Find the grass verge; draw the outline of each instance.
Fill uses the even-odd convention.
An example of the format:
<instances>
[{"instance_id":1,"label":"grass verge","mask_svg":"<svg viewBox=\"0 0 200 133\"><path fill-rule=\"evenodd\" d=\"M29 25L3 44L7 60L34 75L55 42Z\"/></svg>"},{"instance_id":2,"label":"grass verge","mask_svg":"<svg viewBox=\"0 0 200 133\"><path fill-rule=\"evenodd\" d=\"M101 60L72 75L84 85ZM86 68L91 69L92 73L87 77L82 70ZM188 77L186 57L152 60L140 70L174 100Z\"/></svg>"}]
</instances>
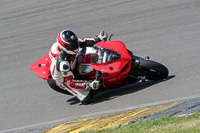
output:
<instances>
[{"instance_id":1,"label":"grass verge","mask_svg":"<svg viewBox=\"0 0 200 133\"><path fill-rule=\"evenodd\" d=\"M137 123L134 123L123 126L120 126L115 128L105 129L94 131L84 131L80 133L200 133L200 112L198 112L196 113L191 115L180 117L173 117L169 116L161 117L157 119L153 120L141 121Z\"/></svg>"}]
</instances>

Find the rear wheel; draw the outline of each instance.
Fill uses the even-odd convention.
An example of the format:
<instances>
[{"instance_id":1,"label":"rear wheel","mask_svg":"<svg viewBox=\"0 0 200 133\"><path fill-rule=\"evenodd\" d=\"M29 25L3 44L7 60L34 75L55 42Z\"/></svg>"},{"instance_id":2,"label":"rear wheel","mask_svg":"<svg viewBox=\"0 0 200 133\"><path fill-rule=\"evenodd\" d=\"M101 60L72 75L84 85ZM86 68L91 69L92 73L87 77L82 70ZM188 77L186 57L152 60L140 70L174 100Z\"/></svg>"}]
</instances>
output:
<instances>
[{"instance_id":1,"label":"rear wheel","mask_svg":"<svg viewBox=\"0 0 200 133\"><path fill-rule=\"evenodd\" d=\"M136 67L131 69L130 74L137 78L143 76L145 76L146 79L153 80L159 80L164 79L168 77L168 73L169 73L167 68L163 65L157 62L149 60L139 59L139 65Z\"/></svg>"},{"instance_id":2,"label":"rear wheel","mask_svg":"<svg viewBox=\"0 0 200 133\"><path fill-rule=\"evenodd\" d=\"M67 91L64 90L57 86L54 80L47 80L48 85L54 90L61 93L69 95L73 95Z\"/></svg>"}]
</instances>

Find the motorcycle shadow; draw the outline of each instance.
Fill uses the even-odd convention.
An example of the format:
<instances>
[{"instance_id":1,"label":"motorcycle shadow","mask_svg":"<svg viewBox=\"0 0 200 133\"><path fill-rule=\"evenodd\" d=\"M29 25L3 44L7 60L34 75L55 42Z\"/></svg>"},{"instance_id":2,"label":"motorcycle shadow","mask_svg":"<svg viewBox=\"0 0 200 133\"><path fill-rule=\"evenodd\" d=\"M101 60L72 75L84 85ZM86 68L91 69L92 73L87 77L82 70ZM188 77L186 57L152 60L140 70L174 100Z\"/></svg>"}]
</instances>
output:
<instances>
[{"instance_id":1,"label":"motorcycle shadow","mask_svg":"<svg viewBox=\"0 0 200 133\"><path fill-rule=\"evenodd\" d=\"M145 89L149 87L160 83L171 79L175 77L175 75L170 75L172 76L168 76L168 78L164 80L156 80L158 81L149 80L143 83L144 82L137 82L130 85L128 85L121 87L107 90L98 92L95 94L94 95L93 102L90 104L88 105L92 105L107 101L109 101L121 96L137 92L138 91ZM70 105L78 104L81 102L75 97L73 97L66 101L70 103Z\"/></svg>"},{"instance_id":2,"label":"motorcycle shadow","mask_svg":"<svg viewBox=\"0 0 200 133\"><path fill-rule=\"evenodd\" d=\"M168 76L168 78L164 80L156 80L158 81L149 80L143 83L144 82L139 82L129 85L118 88L113 89L101 92L98 93L100 94L95 95L92 103L90 104L96 104L102 102L111 100L119 97L125 95L137 92L138 91L145 89L149 87L160 83L171 79L175 77L175 75L170 75L172 76Z\"/></svg>"}]
</instances>

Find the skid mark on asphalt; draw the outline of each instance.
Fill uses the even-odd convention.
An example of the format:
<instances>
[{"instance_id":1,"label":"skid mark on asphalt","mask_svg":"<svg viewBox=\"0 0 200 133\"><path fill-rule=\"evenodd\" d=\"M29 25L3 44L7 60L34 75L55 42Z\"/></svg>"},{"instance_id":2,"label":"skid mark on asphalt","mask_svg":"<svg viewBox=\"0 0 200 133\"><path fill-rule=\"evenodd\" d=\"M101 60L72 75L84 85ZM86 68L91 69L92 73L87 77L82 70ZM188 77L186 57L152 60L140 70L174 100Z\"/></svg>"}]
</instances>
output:
<instances>
[{"instance_id":1,"label":"skid mark on asphalt","mask_svg":"<svg viewBox=\"0 0 200 133\"><path fill-rule=\"evenodd\" d=\"M105 115L89 118L83 119L67 122L61 125L47 131L44 133L58 133L56 132L63 133L77 133L81 131L88 130L98 130L106 128L116 127L120 125L123 125L128 123L145 117L160 112L169 108L180 103L181 102L176 102L172 103L163 105L155 106L147 108L142 109L138 109L116 113Z\"/></svg>"}]
</instances>

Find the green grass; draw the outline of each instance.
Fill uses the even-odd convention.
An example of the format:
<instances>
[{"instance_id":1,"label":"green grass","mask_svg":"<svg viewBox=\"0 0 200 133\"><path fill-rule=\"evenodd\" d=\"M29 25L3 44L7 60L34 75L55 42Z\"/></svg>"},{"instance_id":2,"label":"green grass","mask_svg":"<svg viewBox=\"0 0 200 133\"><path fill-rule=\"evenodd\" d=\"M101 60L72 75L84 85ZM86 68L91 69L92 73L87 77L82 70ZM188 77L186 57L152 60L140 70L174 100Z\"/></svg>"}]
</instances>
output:
<instances>
[{"instance_id":1,"label":"green grass","mask_svg":"<svg viewBox=\"0 0 200 133\"><path fill-rule=\"evenodd\" d=\"M153 120L141 121L137 123L129 124L124 126L120 126L116 128L105 129L101 130L93 131L84 131L80 133L200 133L200 112L197 112L197 113L190 115L182 117L174 117L168 116L162 117L158 119Z\"/></svg>"}]
</instances>

